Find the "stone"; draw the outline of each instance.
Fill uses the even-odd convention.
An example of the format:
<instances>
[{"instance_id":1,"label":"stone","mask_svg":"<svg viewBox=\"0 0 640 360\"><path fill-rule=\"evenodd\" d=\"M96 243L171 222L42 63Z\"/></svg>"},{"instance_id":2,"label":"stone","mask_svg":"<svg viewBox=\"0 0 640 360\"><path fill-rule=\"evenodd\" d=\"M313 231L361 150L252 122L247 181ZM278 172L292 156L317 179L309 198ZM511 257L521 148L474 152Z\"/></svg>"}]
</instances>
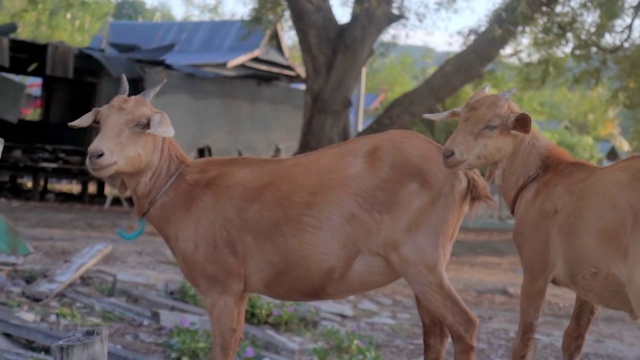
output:
<instances>
[{"instance_id":1,"label":"stone","mask_svg":"<svg viewBox=\"0 0 640 360\"><path fill-rule=\"evenodd\" d=\"M399 319L405 320L412 319L413 317L412 315L405 313L396 313L395 317Z\"/></svg>"},{"instance_id":2,"label":"stone","mask_svg":"<svg viewBox=\"0 0 640 360\"><path fill-rule=\"evenodd\" d=\"M393 301L392 299L385 296L380 296L376 297L375 301L382 305L386 306L390 306L393 305Z\"/></svg>"},{"instance_id":3,"label":"stone","mask_svg":"<svg viewBox=\"0 0 640 360\"><path fill-rule=\"evenodd\" d=\"M22 287L10 286L9 286L4 289L7 293L15 295L21 295L22 293Z\"/></svg>"},{"instance_id":4,"label":"stone","mask_svg":"<svg viewBox=\"0 0 640 360\"><path fill-rule=\"evenodd\" d=\"M15 278L10 280L12 286L19 287L21 288L27 285L26 281L20 278Z\"/></svg>"},{"instance_id":5,"label":"stone","mask_svg":"<svg viewBox=\"0 0 640 360\"><path fill-rule=\"evenodd\" d=\"M20 311L20 312L15 313L15 316L20 318L24 320L24 321L31 322L31 323L39 321L39 316L33 313L28 312L24 311Z\"/></svg>"},{"instance_id":6,"label":"stone","mask_svg":"<svg viewBox=\"0 0 640 360\"><path fill-rule=\"evenodd\" d=\"M354 316L353 306L346 304L339 303L335 301L316 301L310 303L317 308L320 312L338 315L344 317L350 317Z\"/></svg>"},{"instance_id":7,"label":"stone","mask_svg":"<svg viewBox=\"0 0 640 360\"><path fill-rule=\"evenodd\" d=\"M379 307L377 305L370 301L365 299L366 300L363 300L357 304L357 308L361 310L373 312L377 312L379 309Z\"/></svg>"},{"instance_id":8,"label":"stone","mask_svg":"<svg viewBox=\"0 0 640 360\"><path fill-rule=\"evenodd\" d=\"M343 318L337 315L334 315L329 313L325 313L321 312L320 315L322 320L326 320L339 323L340 322L344 319Z\"/></svg>"},{"instance_id":9,"label":"stone","mask_svg":"<svg viewBox=\"0 0 640 360\"><path fill-rule=\"evenodd\" d=\"M393 325L397 323L392 319L391 318L378 316L373 318L364 319L364 322L378 324L389 325Z\"/></svg>"},{"instance_id":10,"label":"stone","mask_svg":"<svg viewBox=\"0 0 640 360\"><path fill-rule=\"evenodd\" d=\"M319 326L326 329L334 328L339 329L342 327L337 322L326 320L321 320Z\"/></svg>"}]
</instances>

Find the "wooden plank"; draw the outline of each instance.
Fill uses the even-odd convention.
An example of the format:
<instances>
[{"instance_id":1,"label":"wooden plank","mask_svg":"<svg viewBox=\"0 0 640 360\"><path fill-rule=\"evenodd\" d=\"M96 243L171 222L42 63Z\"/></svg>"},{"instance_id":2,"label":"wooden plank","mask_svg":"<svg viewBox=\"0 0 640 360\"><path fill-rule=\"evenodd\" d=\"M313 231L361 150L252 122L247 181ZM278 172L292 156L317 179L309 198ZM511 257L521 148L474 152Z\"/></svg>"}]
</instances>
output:
<instances>
[{"instance_id":1,"label":"wooden plank","mask_svg":"<svg viewBox=\"0 0 640 360\"><path fill-rule=\"evenodd\" d=\"M12 349L6 349L0 347L0 360L52 360L52 357L24 350Z\"/></svg>"},{"instance_id":2,"label":"wooden plank","mask_svg":"<svg viewBox=\"0 0 640 360\"><path fill-rule=\"evenodd\" d=\"M122 287L119 290L126 295L133 302L141 306L144 306L156 309L162 309L197 315L201 315L208 316L207 312L202 308L189 304L167 298L138 288Z\"/></svg>"},{"instance_id":3,"label":"wooden plank","mask_svg":"<svg viewBox=\"0 0 640 360\"><path fill-rule=\"evenodd\" d=\"M21 321L5 319L6 318L0 318L0 332L35 343L42 346L47 347L67 336L69 334L54 331Z\"/></svg>"},{"instance_id":4,"label":"wooden plank","mask_svg":"<svg viewBox=\"0 0 640 360\"><path fill-rule=\"evenodd\" d=\"M69 289L63 294L67 297L75 301L92 307L99 310L101 309L136 321L140 323L147 324L153 321L150 310L142 307L127 303L115 298L107 298L100 295L95 296L86 290L76 289Z\"/></svg>"},{"instance_id":5,"label":"wooden plank","mask_svg":"<svg viewBox=\"0 0 640 360\"><path fill-rule=\"evenodd\" d=\"M67 263L62 265L52 272L51 275L37 281L23 289L23 293L31 299L39 301L48 299L54 296L64 289L89 269L110 253L112 249L112 245L108 243L97 243L83 249L78 253Z\"/></svg>"},{"instance_id":6,"label":"wooden plank","mask_svg":"<svg viewBox=\"0 0 640 360\"><path fill-rule=\"evenodd\" d=\"M44 347L49 347L56 342L68 337L69 333L60 332L47 329L31 324L16 320L12 320L0 315L0 333L6 334L32 342ZM145 355L123 349L111 343L108 348L108 360L157 360L162 358Z\"/></svg>"},{"instance_id":7,"label":"wooden plank","mask_svg":"<svg viewBox=\"0 0 640 360\"><path fill-rule=\"evenodd\" d=\"M108 356L108 330L105 328L96 328L94 329L82 329L75 332L69 337L61 340L55 343L51 346L51 353L54 360L107 360Z\"/></svg>"}]
</instances>

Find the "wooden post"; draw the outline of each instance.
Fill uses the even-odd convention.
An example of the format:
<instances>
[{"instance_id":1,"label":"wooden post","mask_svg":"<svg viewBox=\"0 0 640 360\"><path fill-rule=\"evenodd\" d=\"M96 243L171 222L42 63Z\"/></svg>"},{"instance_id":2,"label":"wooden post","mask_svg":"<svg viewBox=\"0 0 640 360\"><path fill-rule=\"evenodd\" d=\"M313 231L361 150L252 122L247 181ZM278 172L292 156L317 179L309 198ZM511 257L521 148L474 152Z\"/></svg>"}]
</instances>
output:
<instances>
[{"instance_id":1,"label":"wooden post","mask_svg":"<svg viewBox=\"0 0 640 360\"><path fill-rule=\"evenodd\" d=\"M73 333L71 337L63 339L55 343L51 347L51 353L54 360L107 360L108 350L108 332L107 328L93 328L91 329L81 329Z\"/></svg>"}]
</instances>

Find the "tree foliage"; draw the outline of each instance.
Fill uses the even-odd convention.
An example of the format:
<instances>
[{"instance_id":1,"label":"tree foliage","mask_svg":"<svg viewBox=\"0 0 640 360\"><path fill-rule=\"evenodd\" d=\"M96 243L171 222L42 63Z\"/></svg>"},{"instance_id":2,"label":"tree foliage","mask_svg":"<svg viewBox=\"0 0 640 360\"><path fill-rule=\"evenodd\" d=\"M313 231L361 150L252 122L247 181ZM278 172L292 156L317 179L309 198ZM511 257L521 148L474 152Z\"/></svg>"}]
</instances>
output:
<instances>
[{"instance_id":1,"label":"tree foliage","mask_svg":"<svg viewBox=\"0 0 640 360\"><path fill-rule=\"evenodd\" d=\"M181 20L188 21L198 21L220 19L223 14L221 0L182 0L185 10L185 14Z\"/></svg>"},{"instance_id":2,"label":"tree foliage","mask_svg":"<svg viewBox=\"0 0 640 360\"><path fill-rule=\"evenodd\" d=\"M41 42L54 41L63 41L76 46L86 46L94 35L109 18L114 8L114 4L109 0L26 0L22 1L1 1L0 6L0 23L15 21L18 26L17 37Z\"/></svg>"},{"instance_id":3,"label":"tree foliage","mask_svg":"<svg viewBox=\"0 0 640 360\"><path fill-rule=\"evenodd\" d=\"M115 3L115 7L113 15L114 20L145 21L166 21L177 20L166 3L160 3L155 6L148 6L144 0L119 0Z\"/></svg>"}]
</instances>

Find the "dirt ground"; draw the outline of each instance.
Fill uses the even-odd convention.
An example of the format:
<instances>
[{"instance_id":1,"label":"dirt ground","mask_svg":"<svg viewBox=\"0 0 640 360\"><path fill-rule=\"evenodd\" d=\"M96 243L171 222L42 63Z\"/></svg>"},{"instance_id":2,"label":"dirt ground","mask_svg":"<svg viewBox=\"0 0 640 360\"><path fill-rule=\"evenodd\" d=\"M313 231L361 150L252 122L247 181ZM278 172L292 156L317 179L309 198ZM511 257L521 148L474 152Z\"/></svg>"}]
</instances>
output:
<instances>
[{"instance_id":1,"label":"dirt ground","mask_svg":"<svg viewBox=\"0 0 640 360\"><path fill-rule=\"evenodd\" d=\"M88 244L106 240L113 244L113 252L96 267L113 272L122 272L145 277L161 285L167 280L181 280L180 270L173 264L171 253L163 241L152 228L148 228L144 236L132 242L125 242L117 237L116 230L121 226L134 224L135 220L129 210L119 207L105 210L98 206L70 204L30 203L0 199L0 214L13 223L23 237L36 251L26 258L24 266L49 267L61 261ZM456 242L448 269L451 281L466 303L480 319L481 325L478 336L478 359L510 359L510 347L518 322L518 299L521 276L519 262L509 232L463 231ZM359 330L374 337L385 359L422 359L422 343L421 328L412 292L405 282L401 280L386 287L340 301L356 309L354 316L343 321L342 326L358 326ZM582 359L640 359L640 326L623 313L602 309L590 328ZM570 291L550 285L536 338L537 342L534 359L560 359L562 334L571 314L574 298ZM449 341L447 358L452 359L452 349ZM369 308L357 306L364 303L370 304Z\"/></svg>"}]
</instances>

